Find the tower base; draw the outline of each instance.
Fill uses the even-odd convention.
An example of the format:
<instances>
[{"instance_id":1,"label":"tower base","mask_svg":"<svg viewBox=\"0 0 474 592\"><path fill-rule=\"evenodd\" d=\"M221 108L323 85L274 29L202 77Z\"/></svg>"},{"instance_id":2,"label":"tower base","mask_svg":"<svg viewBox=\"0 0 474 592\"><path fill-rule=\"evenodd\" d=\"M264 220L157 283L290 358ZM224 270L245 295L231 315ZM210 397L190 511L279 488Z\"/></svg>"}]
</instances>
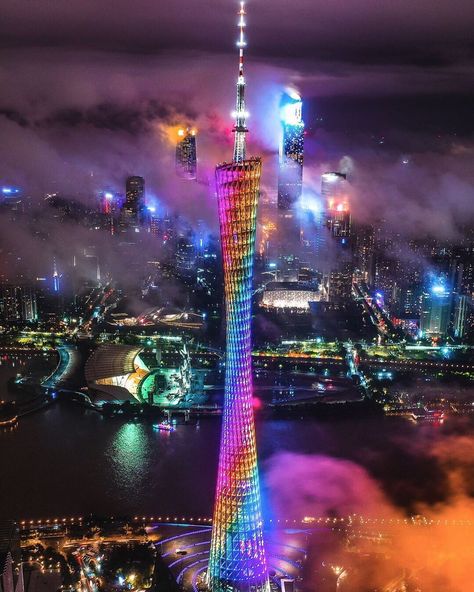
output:
<instances>
[{"instance_id":1,"label":"tower base","mask_svg":"<svg viewBox=\"0 0 474 592\"><path fill-rule=\"evenodd\" d=\"M270 592L270 586L268 580L264 582L258 583L240 582L220 581L215 579L211 582L209 582L207 577L203 577L201 585L198 585L198 589L203 592L205 591L214 592Z\"/></svg>"}]
</instances>

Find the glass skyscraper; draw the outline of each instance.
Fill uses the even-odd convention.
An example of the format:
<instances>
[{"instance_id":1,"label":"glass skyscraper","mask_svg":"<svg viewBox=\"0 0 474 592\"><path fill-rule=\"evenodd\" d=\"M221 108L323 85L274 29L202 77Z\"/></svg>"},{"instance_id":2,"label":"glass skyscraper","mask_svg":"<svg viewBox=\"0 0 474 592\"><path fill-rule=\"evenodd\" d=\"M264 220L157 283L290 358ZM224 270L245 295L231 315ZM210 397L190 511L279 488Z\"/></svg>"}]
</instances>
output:
<instances>
[{"instance_id":1,"label":"glass skyscraper","mask_svg":"<svg viewBox=\"0 0 474 592\"><path fill-rule=\"evenodd\" d=\"M300 198L302 193L304 146L304 123L302 119L302 101L298 94L292 92L283 96L280 109L280 116L282 129L279 154L278 199L278 209L283 210L292 210Z\"/></svg>"}]
</instances>

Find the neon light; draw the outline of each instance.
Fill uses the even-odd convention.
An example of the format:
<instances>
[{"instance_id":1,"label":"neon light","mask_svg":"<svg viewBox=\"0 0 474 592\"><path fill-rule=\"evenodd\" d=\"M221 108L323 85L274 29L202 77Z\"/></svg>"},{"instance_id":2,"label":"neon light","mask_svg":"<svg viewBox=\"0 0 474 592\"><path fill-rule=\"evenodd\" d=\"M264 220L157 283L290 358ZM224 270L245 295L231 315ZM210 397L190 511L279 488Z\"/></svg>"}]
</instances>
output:
<instances>
[{"instance_id":1,"label":"neon light","mask_svg":"<svg viewBox=\"0 0 474 592\"><path fill-rule=\"evenodd\" d=\"M269 592L268 572L263 540L260 495L253 410L251 367L251 306L257 206L261 171L261 160L257 158L218 166L216 172L221 241L223 258L227 334L226 357L225 395L218 475L208 576L209 587L214 592L229 592L245 590L256 592Z\"/></svg>"},{"instance_id":2,"label":"neon light","mask_svg":"<svg viewBox=\"0 0 474 592\"><path fill-rule=\"evenodd\" d=\"M237 90L233 162L216 167L216 178L226 306L226 346L225 393L218 473L207 581L211 592L270 592L268 572L264 546L254 420L252 404L251 313L253 264L255 245L257 207L260 186L261 158L246 159L246 113L244 96L245 82L243 72L244 19L245 11L243 0L240 4L240 29L239 72Z\"/></svg>"}]
</instances>

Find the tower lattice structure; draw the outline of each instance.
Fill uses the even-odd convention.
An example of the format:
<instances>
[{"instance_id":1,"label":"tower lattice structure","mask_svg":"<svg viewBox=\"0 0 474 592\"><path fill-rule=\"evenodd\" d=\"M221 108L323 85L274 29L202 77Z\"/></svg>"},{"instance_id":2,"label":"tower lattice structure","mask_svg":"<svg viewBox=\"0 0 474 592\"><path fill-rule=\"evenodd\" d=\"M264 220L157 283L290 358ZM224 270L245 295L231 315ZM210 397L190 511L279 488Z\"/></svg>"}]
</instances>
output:
<instances>
[{"instance_id":1,"label":"tower lattice structure","mask_svg":"<svg viewBox=\"0 0 474 592\"><path fill-rule=\"evenodd\" d=\"M237 110L235 114L235 138L233 162L216 166L216 180L224 277L226 312L226 353L225 396L211 546L208 573L208 584L211 592L270 592L263 536L263 529L252 395L251 340L251 314L252 284L257 212L262 164L260 158L245 159L246 112L243 98L244 80L243 74L244 20L244 3L240 2L239 73L237 87Z\"/></svg>"}]
</instances>

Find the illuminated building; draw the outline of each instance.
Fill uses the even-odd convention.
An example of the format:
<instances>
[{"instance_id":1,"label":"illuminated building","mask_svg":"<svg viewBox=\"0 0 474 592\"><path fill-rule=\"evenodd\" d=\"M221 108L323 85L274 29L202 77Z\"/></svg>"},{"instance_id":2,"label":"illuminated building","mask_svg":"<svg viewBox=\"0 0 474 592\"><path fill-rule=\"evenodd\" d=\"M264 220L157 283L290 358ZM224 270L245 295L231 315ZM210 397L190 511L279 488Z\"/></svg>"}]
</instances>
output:
<instances>
[{"instance_id":1,"label":"illuminated building","mask_svg":"<svg viewBox=\"0 0 474 592\"><path fill-rule=\"evenodd\" d=\"M114 211L114 206L116 201L114 193L111 191L106 190L99 193L99 208L101 213L109 217Z\"/></svg>"},{"instance_id":2,"label":"illuminated building","mask_svg":"<svg viewBox=\"0 0 474 592\"><path fill-rule=\"evenodd\" d=\"M310 302L320 301L320 292L312 286L297 282L270 282L266 287L262 297L261 305L266 308L271 309L281 309L299 312L309 311L310 307Z\"/></svg>"},{"instance_id":3,"label":"illuminated building","mask_svg":"<svg viewBox=\"0 0 474 592\"><path fill-rule=\"evenodd\" d=\"M340 262L337 268L330 271L328 281L328 298L330 302L339 302L347 300L351 297L352 285L352 264L347 260L346 262Z\"/></svg>"},{"instance_id":4,"label":"illuminated building","mask_svg":"<svg viewBox=\"0 0 474 592\"><path fill-rule=\"evenodd\" d=\"M474 325L474 301L469 295L458 295L456 298L454 312L454 337L462 339L467 335Z\"/></svg>"},{"instance_id":5,"label":"illuminated building","mask_svg":"<svg viewBox=\"0 0 474 592\"><path fill-rule=\"evenodd\" d=\"M355 230L354 251L354 261L355 275L357 280L365 282L369 285L373 285L375 270L375 236L373 226L359 224Z\"/></svg>"},{"instance_id":6,"label":"illuminated building","mask_svg":"<svg viewBox=\"0 0 474 592\"><path fill-rule=\"evenodd\" d=\"M292 210L300 198L302 191L304 144L304 123L302 119L302 102L299 95L293 92L283 96L280 109L280 114L282 130L279 155L278 200L278 209L283 210Z\"/></svg>"},{"instance_id":7,"label":"illuminated building","mask_svg":"<svg viewBox=\"0 0 474 592\"><path fill-rule=\"evenodd\" d=\"M189 232L178 238L176 246L175 261L176 270L184 281L192 284L196 278L196 264L197 254L194 242L194 238L193 233Z\"/></svg>"},{"instance_id":8,"label":"illuminated building","mask_svg":"<svg viewBox=\"0 0 474 592\"><path fill-rule=\"evenodd\" d=\"M191 357L186 344L182 337L166 334L158 336L155 332L153 342L155 355L139 346L108 344L99 346L87 360L85 366L85 377L89 388L95 400L121 401L126 400L163 406L187 407L203 403L205 399L204 386L206 371L191 368ZM185 317L185 313L177 314L162 314L162 317L175 317L162 324L171 327L183 327L181 321L191 323L191 319L179 319L179 316ZM126 321L131 320L135 325L138 319L124 319L123 326L130 326Z\"/></svg>"},{"instance_id":9,"label":"illuminated building","mask_svg":"<svg viewBox=\"0 0 474 592\"><path fill-rule=\"evenodd\" d=\"M300 199L302 191L304 144L304 123L302 119L302 102L300 96L293 91L283 95L280 105L281 132L279 151L278 193L277 200L279 213L278 222L279 237L278 252L278 270L280 279L293 281L297 279L300 259L295 250L299 247L301 230L299 221L296 216L296 204Z\"/></svg>"},{"instance_id":10,"label":"illuminated building","mask_svg":"<svg viewBox=\"0 0 474 592\"><path fill-rule=\"evenodd\" d=\"M56 260L57 259L53 258L53 291L56 293L60 291L60 280L61 276L58 272Z\"/></svg>"},{"instance_id":11,"label":"illuminated building","mask_svg":"<svg viewBox=\"0 0 474 592\"><path fill-rule=\"evenodd\" d=\"M257 208L261 171L261 158L246 159L245 149L246 115L244 95L245 83L243 68L245 13L243 1L239 13L239 67L234 132L235 136L233 162L220 165L216 168L216 179L224 276L227 339L226 344L225 397L212 535L207 580L211 592L269 592L269 580L263 538L260 493L252 399L251 336L251 316L252 284Z\"/></svg>"},{"instance_id":12,"label":"illuminated building","mask_svg":"<svg viewBox=\"0 0 474 592\"><path fill-rule=\"evenodd\" d=\"M176 149L176 171L179 176L186 179L195 180L197 176L196 137L196 133L194 129L178 129L178 139Z\"/></svg>"},{"instance_id":13,"label":"illuminated building","mask_svg":"<svg viewBox=\"0 0 474 592\"><path fill-rule=\"evenodd\" d=\"M325 204L327 216L327 225L333 237L340 239L344 245L351 234L351 221L348 183L345 174L336 172L327 172L322 175L321 182L321 192L326 204Z\"/></svg>"},{"instance_id":14,"label":"illuminated building","mask_svg":"<svg viewBox=\"0 0 474 592\"><path fill-rule=\"evenodd\" d=\"M9 551L6 555L0 557L0 592L24 592L23 566L20 563L19 574L16 579L16 585L15 582L15 573L13 560Z\"/></svg>"},{"instance_id":15,"label":"illuminated building","mask_svg":"<svg viewBox=\"0 0 474 592\"><path fill-rule=\"evenodd\" d=\"M124 207L124 211L126 218L126 222L132 225L136 225L140 223L144 211L145 201L145 181L143 177L137 176L131 176L126 179L126 194Z\"/></svg>"},{"instance_id":16,"label":"illuminated building","mask_svg":"<svg viewBox=\"0 0 474 592\"><path fill-rule=\"evenodd\" d=\"M423 337L441 337L446 336L450 319L452 295L451 291L442 281L438 281L426 292L422 296L422 304L420 324L421 333Z\"/></svg>"},{"instance_id":17,"label":"illuminated building","mask_svg":"<svg viewBox=\"0 0 474 592\"><path fill-rule=\"evenodd\" d=\"M20 290L20 299L21 317L23 321L28 322L34 322L38 320L37 299L36 293L34 289L28 286L23 286Z\"/></svg>"},{"instance_id":18,"label":"illuminated building","mask_svg":"<svg viewBox=\"0 0 474 592\"><path fill-rule=\"evenodd\" d=\"M36 291L32 288L28 286L21 286L3 285L0 289L0 317L3 321L10 322L34 322L38 320L37 301Z\"/></svg>"},{"instance_id":19,"label":"illuminated building","mask_svg":"<svg viewBox=\"0 0 474 592\"><path fill-rule=\"evenodd\" d=\"M21 320L21 315L18 294L19 288L14 286L4 285L1 287L0 300L0 314L3 321L10 322Z\"/></svg>"}]
</instances>

